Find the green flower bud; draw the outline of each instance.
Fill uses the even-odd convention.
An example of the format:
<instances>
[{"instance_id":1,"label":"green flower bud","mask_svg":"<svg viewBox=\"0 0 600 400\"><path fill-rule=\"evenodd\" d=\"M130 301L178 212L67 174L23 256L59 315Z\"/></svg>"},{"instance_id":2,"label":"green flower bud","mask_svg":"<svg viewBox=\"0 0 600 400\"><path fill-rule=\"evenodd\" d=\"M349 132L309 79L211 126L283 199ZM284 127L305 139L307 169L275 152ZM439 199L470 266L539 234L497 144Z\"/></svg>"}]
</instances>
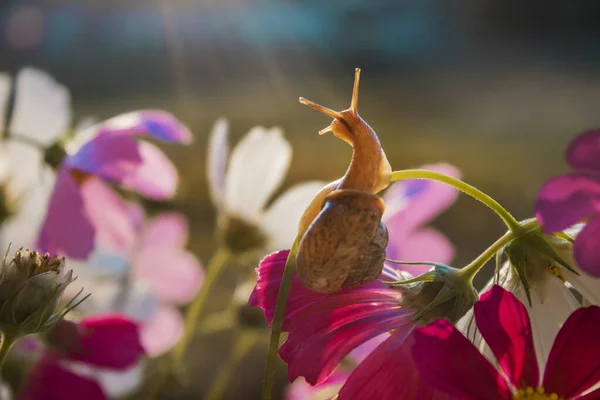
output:
<instances>
[{"instance_id":1,"label":"green flower bud","mask_svg":"<svg viewBox=\"0 0 600 400\"><path fill-rule=\"evenodd\" d=\"M65 259L47 254L41 255L34 251L19 249L10 261L8 261L8 249L0 273L0 331L4 334L14 337L18 337L47 330L54 326L65 314L84 300L87 296L76 303L81 291L63 308L58 307L65 289L74 279L72 270L64 274Z\"/></svg>"},{"instance_id":2,"label":"green flower bud","mask_svg":"<svg viewBox=\"0 0 600 400\"><path fill-rule=\"evenodd\" d=\"M478 293L472 284L472 279L459 272L462 270L442 264L433 263L435 268L416 278L390 284L399 289L403 293L402 306L417 310L414 318L425 324L444 317L454 323L469 311L478 299Z\"/></svg>"}]
</instances>

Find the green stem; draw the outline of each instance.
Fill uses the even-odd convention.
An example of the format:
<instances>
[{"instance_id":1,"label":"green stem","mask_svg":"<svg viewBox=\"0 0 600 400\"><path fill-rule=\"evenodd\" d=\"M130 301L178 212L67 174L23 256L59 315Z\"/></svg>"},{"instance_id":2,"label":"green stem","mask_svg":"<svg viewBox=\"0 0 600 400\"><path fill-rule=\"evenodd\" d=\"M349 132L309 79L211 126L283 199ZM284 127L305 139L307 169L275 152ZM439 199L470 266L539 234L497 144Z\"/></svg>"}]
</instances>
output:
<instances>
[{"instance_id":1,"label":"green stem","mask_svg":"<svg viewBox=\"0 0 600 400\"><path fill-rule=\"evenodd\" d=\"M521 225L517 228L508 232L501 237L469 264L458 272L471 281L482 267L497 253L507 244L516 239L540 227L537 219L534 219Z\"/></svg>"},{"instance_id":2,"label":"green stem","mask_svg":"<svg viewBox=\"0 0 600 400\"><path fill-rule=\"evenodd\" d=\"M458 179L439 172L421 169L411 169L392 172L392 181L406 180L411 179L423 179L441 182L451 186L474 198L487 206L495 212L504 222L509 229L512 230L519 228L520 224L511 214L496 201L488 195L473 186L466 183Z\"/></svg>"},{"instance_id":3,"label":"green stem","mask_svg":"<svg viewBox=\"0 0 600 400\"><path fill-rule=\"evenodd\" d=\"M237 339L227 364L222 368L220 370L215 380L213 380L212 384L204 398L207 400L218 400L222 398L233 375L240 362L249 352L257 341L258 337L258 332L251 330L245 330L240 333Z\"/></svg>"},{"instance_id":4,"label":"green stem","mask_svg":"<svg viewBox=\"0 0 600 400\"><path fill-rule=\"evenodd\" d=\"M12 346L16 343L17 339L16 337L11 336L4 334L3 333L0 342L0 371L2 367Z\"/></svg>"},{"instance_id":5,"label":"green stem","mask_svg":"<svg viewBox=\"0 0 600 400\"><path fill-rule=\"evenodd\" d=\"M199 317L204 308L209 295L221 271L231 257L231 253L225 248L221 247L216 251L208 265L202 287L187 310L185 317L185 328L182 339L179 341L172 354L173 363L177 366L180 365L186 352L188 346L195 332Z\"/></svg>"},{"instance_id":6,"label":"green stem","mask_svg":"<svg viewBox=\"0 0 600 400\"><path fill-rule=\"evenodd\" d=\"M263 385L261 400L270 400L272 396L272 390L273 390L277 351L279 344L287 300L291 289L292 280L295 267L295 259L300 239L297 237L292 247L288 256L281 281L277 298L273 321L272 320L271 331L269 346Z\"/></svg>"}]
</instances>

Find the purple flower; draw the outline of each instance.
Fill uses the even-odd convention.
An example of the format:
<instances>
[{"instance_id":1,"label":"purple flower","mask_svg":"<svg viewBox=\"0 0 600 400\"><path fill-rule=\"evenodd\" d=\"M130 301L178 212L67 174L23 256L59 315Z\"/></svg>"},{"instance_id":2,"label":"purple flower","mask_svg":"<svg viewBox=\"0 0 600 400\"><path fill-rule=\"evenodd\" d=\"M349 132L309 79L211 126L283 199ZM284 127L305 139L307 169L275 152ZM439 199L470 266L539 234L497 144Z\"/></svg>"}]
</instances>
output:
<instances>
[{"instance_id":1,"label":"purple flower","mask_svg":"<svg viewBox=\"0 0 600 400\"><path fill-rule=\"evenodd\" d=\"M587 393L600 379L600 348L597 344L597 333L600 328L600 308L595 306L579 309L572 313L560 330L554 342L541 381L533 340L533 333L526 308L514 295L495 284L475 305L475 317L478 328L490 347L500 368L491 363L447 320L439 320L416 330L413 355L422 378L438 389L458 400L571 399L588 400L599 399L600 389Z\"/></svg>"},{"instance_id":2,"label":"purple flower","mask_svg":"<svg viewBox=\"0 0 600 400\"><path fill-rule=\"evenodd\" d=\"M85 318L77 324L63 319L50 334L51 349L46 351L32 370L19 397L20 400L54 399L66 400L79 399L104 400L108 397L91 374L86 374L86 368L97 367L121 371L137 363L144 353L140 340L138 325L124 317L117 315L103 315Z\"/></svg>"},{"instance_id":3,"label":"purple flower","mask_svg":"<svg viewBox=\"0 0 600 400\"><path fill-rule=\"evenodd\" d=\"M566 160L575 171L570 173L551 178L539 191L536 206L536 215L545 232L550 233L561 231L570 226L582 220L588 221L577 237L574 244L574 250L575 258L581 269L593 276L600 277L600 212L600 130L591 130L574 139L569 146L566 153Z\"/></svg>"},{"instance_id":4,"label":"purple flower","mask_svg":"<svg viewBox=\"0 0 600 400\"><path fill-rule=\"evenodd\" d=\"M107 182L111 182L152 199L168 199L174 195L177 181L177 171L162 151L149 142L137 140L137 135L149 135L164 141L189 143L192 137L190 132L169 113L149 110L120 115L90 128L78 135L92 138L72 154L67 156L58 166L56 183L49 203L48 210L37 241L37 247L42 251L53 253L62 253L74 258L87 258L98 242L112 249L129 249L135 237L135 227L128 222L129 205L117 195Z\"/></svg>"}]
</instances>

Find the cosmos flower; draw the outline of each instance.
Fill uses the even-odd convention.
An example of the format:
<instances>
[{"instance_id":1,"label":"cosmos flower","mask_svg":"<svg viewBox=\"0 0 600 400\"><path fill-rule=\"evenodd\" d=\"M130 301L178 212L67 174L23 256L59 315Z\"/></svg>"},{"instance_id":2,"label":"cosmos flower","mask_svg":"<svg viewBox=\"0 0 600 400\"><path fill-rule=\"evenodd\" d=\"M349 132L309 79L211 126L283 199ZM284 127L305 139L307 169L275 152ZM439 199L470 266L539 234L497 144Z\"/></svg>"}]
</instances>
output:
<instances>
[{"instance_id":1,"label":"cosmos flower","mask_svg":"<svg viewBox=\"0 0 600 400\"><path fill-rule=\"evenodd\" d=\"M595 306L580 308L570 315L558 333L546 364L539 365L536 358L531 324L525 306L511 293L497 285L481 296L481 300L475 304L475 320L484 338L490 347L499 367L491 363L447 320L438 320L425 327L416 330L413 355L422 378L438 389L458 400L522 400L528 399L543 400L571 399L590 400L600 398L600 388L590 392L600 380L600 348L597 344L597 333L600 328L600 308ZM539 371L540 367L545 369L541 380Z\"/></svg>"},{"instance_id":2,"label":"cosmos flower","mask_svg":"<svg viewBox=\"0 0 600 400\"><path fill-rule=\"evenodd\" d=\"M49 340L51 346L43 354L30 373L19 396L19 400L36 400L40 399L57 400L73 400L77 399L104 400L110 397L104 392L94 375L94 369L101 368L116 371L122 371L137 363L145 353L140 341L138 325L125 317L118 315L101 315L86 318L77 323L64 320L50 333Z\"/></svg>"},{"instance_id":3,"label":"cosmos flower","mask_svg":"<svg viewBox=\"0 0 600 400\"><path fill-rule=\"evenodd\" d=\"M600 129L595 129L580 135L571 142L566 152L566 160L575 171L552 178L539 190L536 205L536 215L545 232L552 233L561 231L583 220L588 220L574 243L575 260L584 272L596 277L600 277L600 254L597 250L600 246Z\"/></svg>"},{"instance_id":4,"label":"cosmos flower","mask_svg":"<svg viewBox=\"0 0 600 400\"><path fill-rule=\"evenodd\" d=\"M123 201L108 184L108 181L152 199L167 199L174 195L178 173L163 152L150 142L137 140L137 136L148 135L163 141L189 143L192 137L188 129L167 112L148 110L123 114L84 129L76 129L74 135L68 135L71 119L69 91L45 73L31 68L20 70L16 78L14 109L8 125L5 139L13 180L25 194L20 214L4 228L7 239L22 245L30 244L28 238L21 239L14 230L26 230L25 237L35 230L43 220L36 247L40 250L82 259L89 256L98 240L111 241L113 246L127 248L129 244L125 242L132 228L124 224L127 208ZM56 171L56 179L50 168L43 168L44 163ZM40 213L47 209L45 219ZM3 113L0 119L6 120Z\"/></svg>"},{"instance_id":5,"label":"cosmos flower","mask_svg":"<svg viewBox=\"0 0 600 400\"><path fill-rule=\"evenodd\" d=\"M454 249L449 240L440 232L424 225L454 202L458 195L457 191L449 186L427 180L410 180L393 183L383 196L386 208L382 219L388 229L390 240L386 249L386 256L390 259L413 262L418 261L429 261L447 264L451 262L454 255ZM320 384L312 386L303 378L296 379L286 391L291 399L329 399L340 390L350 375L351 369L361 362L384 341L390 336L386 332L353 349L345 359L344 363ZM407 273L416 276L428 271L431 266L421 265L399 265L387 264L382 279L398 279L397 270L401 270L404 276L408 277ZM435 164L425 165L419 168L437 171L458 178L461 174L456 168L448 164Z\"/></svg>"},{"instance_id":6,"label":"cosmos flower","mask_svg":"<svg viewBox=\"0 0 600 400\"><path fill-rule=\"evenodd\" d=\"M325 183L313 181L297 184L277 198L268 208L264 207L283 181L291 160L292 152L290 144L286 141L280 128L254 127L237 143L228 160L228 124L226 120L221 119L216 122L210 135L208 155L208 179L211 198L219 214L218 222L225 242L232 250L241 252L262 247L268 251L290 247L296 237L297 225L303 212Z\"/></svg>"}]
</instances>

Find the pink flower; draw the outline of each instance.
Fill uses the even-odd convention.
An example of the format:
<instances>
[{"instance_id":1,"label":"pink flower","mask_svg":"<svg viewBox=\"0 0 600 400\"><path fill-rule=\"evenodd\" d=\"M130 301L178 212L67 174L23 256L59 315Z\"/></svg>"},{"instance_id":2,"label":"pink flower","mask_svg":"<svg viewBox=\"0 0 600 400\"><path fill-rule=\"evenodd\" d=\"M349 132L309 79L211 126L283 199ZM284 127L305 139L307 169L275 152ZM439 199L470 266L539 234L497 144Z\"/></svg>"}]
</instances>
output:
<instances>
[{"instance_id":1,"label":"pink flower","mask_svg":"<svg viewBox=\"0 0 600 400\"><path fill-rule=\"evenodd\" d=\"M96 243L101 242L112 248L125 249L131 247L135 228L128 223L128 205L110 187L107 182L112 182L125 189L131 190L151 199L166 199L174 196L177 180L177 172L165 154L154 145L146 141L137 140L137 135L149 135L164 141L189 143L192 137L190 132L170 114L162 111L149 110L123 114L92 127L77 136L93 138L85 143L76 151L60 160L62 156L58 153L57 179L49 203L48 210L37 241L37 246L41 251L66 254L71 257L83 259L89 256ZM46 157L51 153L48 149Z\"/></svg>"},{"instance_id":2,"label":"pink flower","mask_svg":"<svg viewBox=\"0 0 600 400\"><path fill-rule=\"evenodd\" d=\"M555 339L541 382L533 341L531 325L526 308L514 295L495 284L475 305L475 317L478 328L490 347L499 365L500 371L486 359L452 324L445 320L439 320L416 330L413 355L422 378L438 389L460 400L563 399L591 400L600 398L600 388L588 393L600 380L600 348L597 344L597 333L600 328L600 308L595 306L577 309L566 321ZM533 397L534 392L540 397Z\"/></svg>"},{"instance_id":3,"label":"pink flower","mask_svg":"<svg viewBox=\"0 0 600 400\"><path fill-rule=\"evenodd\" d=\"M582 220L589 218L585 226L578 235L574 244L574 250L575 258L582 270L596 277L600 277L600 254L597 250L600 246L600 128L585 133L574 139L569 146L566 153L566 160L574 168L574 172L552 178L539 190L536 206L536 215L545 232L551 233L560 231Z\"/></svg>"},{"instance_id":4,"label":"pink flower","mask_svg":"<svg viewBox=\"0 0 600 400\"><path fill-rule=\"evenodd\" d=\"M416 372L410 351L413 340L412 331L416 325L412 318L415 311L401 307L402 293L378 281L326 295L308 291L295 275L287 307L282 330L290 334L278 353L288 364L289 381L293 381L300 376L305 377L306 383L299 381L291 387L290 394L307 393L307 383L314 387L310 393L322 396L340 388L339 399L395 399L417 395L421 398L446 399L446 395L441 395L422 382ZM386 211L383 219L391 233L386 256L405 261L425 260L446 263L451 261L453 250L448 240L438 231L420 227L451 204L457 196L456 190L438 183L423 181L407 181L393 184L385 195ZM248 304L262 307L268 322L272 321L280 281L289 251L281 251L268 256L259 264L257 284ZM340 361L349 354L359 364L352 373L336 370ZM446 164L437 164L424 167L456 176L460 173L455 168ZM396 266L386 265L381 280L398 280ZM428 266L409 266L410 273L419 274L428 270Z\"/></svg>"},{"instance_id":5,"label":"pink flower","mask_svg":"<svg viewBox=\"0 0 600 400\"><path fill-rule=\"evenodd\" d=\"M104 315L86 318L77 324L63 319L50 334L51 348L46 351L31 372L20 396L19 400L36 400L40 399L57 400L85 399L94 400L103 400L109 398L91 374L85 374L86 367L98 367L119 371L124 370L137 363L144 353L140 340L138 325L124 317L117 315Z\"/></svg>"}]
</instances>

